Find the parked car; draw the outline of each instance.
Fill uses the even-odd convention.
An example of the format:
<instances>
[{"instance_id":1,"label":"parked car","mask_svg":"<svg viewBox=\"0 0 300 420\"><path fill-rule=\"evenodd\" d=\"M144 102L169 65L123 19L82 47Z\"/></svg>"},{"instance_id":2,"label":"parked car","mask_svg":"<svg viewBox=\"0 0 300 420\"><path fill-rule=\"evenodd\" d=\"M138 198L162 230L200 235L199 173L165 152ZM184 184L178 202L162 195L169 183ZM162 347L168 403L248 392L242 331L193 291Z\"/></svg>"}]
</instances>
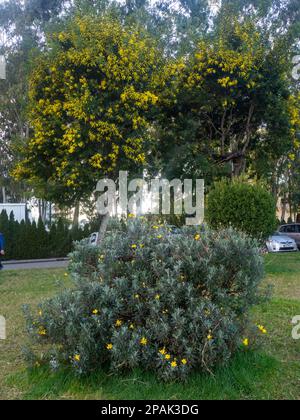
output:
<instances>
[{"instance_id":1,"label":"parked car","mask_svg":"<svg viewBox=\"0 0 300 420\"><path fill-rule=\"evenodd\" d=\"M296 244L297 242L298 249L300 249L300 224L294 223L295 224L290 224L282 225L279 229L279 233L289 237L295 240Z\"/></svg>"},{"instance_id":2,"label":"parked car","mask_svg":"<svg viewBox=\"0 0 300 420\"><path fill-rule=\"evenodd\" d=\"M267 248L270 253L285 252L296 252L298 251L298 247L296 241L288 236L284 235L279 232L275 232L268 240L266 246L267 244Z\"/></svg>"}]
</instances>

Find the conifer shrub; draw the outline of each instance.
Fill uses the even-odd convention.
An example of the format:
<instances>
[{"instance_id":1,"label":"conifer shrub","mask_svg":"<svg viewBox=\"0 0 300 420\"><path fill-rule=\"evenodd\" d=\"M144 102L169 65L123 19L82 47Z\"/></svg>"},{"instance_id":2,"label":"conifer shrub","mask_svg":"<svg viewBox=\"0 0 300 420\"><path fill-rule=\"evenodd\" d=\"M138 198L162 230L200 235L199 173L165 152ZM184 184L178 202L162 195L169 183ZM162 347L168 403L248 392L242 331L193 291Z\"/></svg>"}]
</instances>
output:
<instances>
[{"instance_id":1,"label":"conifer shrub","mask_svg":"<svg viewBox=\"0 0 300 420\"><path fill-rule=\"evenodd\" d=\"M108 369L114 372L120 372L137 368L153 371L164 380L186 379L191 371L199 369L211 371L218 365L226 363L243 344L248 326L249 308L260 301L259 287L263 274L263 264L256 241L231 229L218 232L208 231L199 234L195 228L183 228L180 234L172 234L167 226L153 226L142 220L136 219L110 230L100 247L91 247L84 241L76 244L69 270L74 283L74 287L41 304L36 312L26 310L28 329L33 338L51 350L41 361L32 354L29 358L32 364L50 363L55 369L68 364L79 374L87 374L100 369Z\"/></svg>"}]
</instances>

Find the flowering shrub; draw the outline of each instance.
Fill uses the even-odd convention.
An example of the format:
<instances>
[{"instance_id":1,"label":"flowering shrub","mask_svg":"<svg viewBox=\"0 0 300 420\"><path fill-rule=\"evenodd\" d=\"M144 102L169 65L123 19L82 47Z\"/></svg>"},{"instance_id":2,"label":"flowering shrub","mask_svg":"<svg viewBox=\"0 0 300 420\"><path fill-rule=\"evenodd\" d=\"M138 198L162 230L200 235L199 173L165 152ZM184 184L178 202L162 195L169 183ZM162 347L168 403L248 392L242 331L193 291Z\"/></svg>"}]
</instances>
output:
<instances>
[{"instance_id":1,"label":"flowering shrub","mask_svg":"<svg viewBox=\"0 0 300 420\"><path fill-rule=\"evenodd\" d=\"M47 359L55 367L68 363L81 375L107 366L114 371L139 368L155 371L164 380L185 379L192 370L200 368L210 371L218 364L227 362L238 348L251 344L245 333L249 308L259 301L258 287L263 275L263 264L255 242L242 234L229 230L218 232L208 231L204 234L190 228L184 228L181 234L174 234L165 226L153 226L137 218L110 231L100 248L88 246L85 242L78 243L70 265L70 273L76 286L41 304L36 315L27 312L28 327L31 334L41 342L49 344L51 349ZM36 363L40 364L42 360L32 359Z\"/></svg>"}]
</instances>

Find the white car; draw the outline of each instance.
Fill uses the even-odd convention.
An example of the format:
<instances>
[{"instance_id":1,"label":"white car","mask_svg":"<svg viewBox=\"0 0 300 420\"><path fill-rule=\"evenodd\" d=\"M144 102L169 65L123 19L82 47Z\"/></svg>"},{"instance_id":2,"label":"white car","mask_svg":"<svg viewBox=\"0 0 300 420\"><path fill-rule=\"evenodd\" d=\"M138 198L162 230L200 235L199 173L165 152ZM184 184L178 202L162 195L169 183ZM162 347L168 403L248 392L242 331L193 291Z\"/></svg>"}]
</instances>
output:
<instances>
[{"instance_id":1,"label":"white car","mask_svg":"<svg viewBox=\"0 0 300 420\"><path fill-rule=\"evenodd\" d=\"M294 239L293 239L278 232L275 233L269 238L267 242L267 248L270 253L285 252L297 252L298 248L297 244Z\"/></svg>"}]
</instances>

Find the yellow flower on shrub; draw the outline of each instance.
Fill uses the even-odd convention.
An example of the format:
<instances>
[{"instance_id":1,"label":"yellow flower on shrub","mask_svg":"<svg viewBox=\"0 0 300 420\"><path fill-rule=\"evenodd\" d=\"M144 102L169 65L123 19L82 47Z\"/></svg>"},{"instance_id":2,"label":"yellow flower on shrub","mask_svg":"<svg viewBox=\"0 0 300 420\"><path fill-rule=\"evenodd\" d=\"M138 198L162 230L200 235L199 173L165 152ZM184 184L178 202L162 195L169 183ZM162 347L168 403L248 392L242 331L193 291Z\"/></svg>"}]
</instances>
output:
<instances>
[{"instance_id":1,"label":"yellow flower on shrub","mask_svg":"<svg viewBox=\"0 0 300 420\"><path fill-rule=\"evenodd\" d=\"M249 345L249 339L247 338L246 337L243 341L243 345L246 347L250 346Z\"/></svg>"},{"instance_id":2,"label":"yellow flower on shrub","mask_svg":"<svg viewBox=\"0 0 300 420\"><path fill-rule=\"evenodd\" d=\"M160 295L158 293L155 297L155 300L160 300Z\"/></svg>"},{"instance_id":3,"label":"yellow flower on shrub","mask_svg":"<svg viewBox=\"0 0 300 420\"><path fill-rule=\"evenodd\" d=\"M165 357L166 360L170 360L171 359L171 355L170 354L166 354Z\"/></svg>"},{"instance_id":4,"label":"yellow flower on shrub","mask_svg":"<svg viewBox=\"0 0 300 420\"><path fill-rule=\"evenodd\" d=\"M181 362L184 366L185 365L187 364L187 360L186 359L182 359Z\"/></svg>"},{"instance_id":5,"label":"yellow flower on shrub","mask_svg":"<svg viewBox=\"0 0 300 420\"><path fill-rule=\"evenodd\" d=\"M173 368L176 368L177 366L177 362L174 360L171 364L172 369Z\"/></svg>"},{"instance_id":6,"label":"yellow flower on shrub","mask_svg":"<svg viewBox=\"0 0 300 420\"><path fill-rule=\"evenodd\" d=\"M259 325L257 326L261 333L263 334L267 334L267 332L266 328L262 325Z\"/></svg>"},{"instance_id":7,"label":"yellow flower on shrub","mask_svg":"<svg viewBox=\"0 0 300 420\"><path fill-rule=\"evenodd\" d=\"M148 342L147 338L143 337L140 341L140 344L146 346Z\"/></svg>"},{"instance_id":8,"label":"yellow flower on shrub","mask_svg":"<svg viewBox=\"0 0 300 420\"><path fill-rule=\"evenodd\" d=\"M47 334L46 328L45 330L42 326L39 330L38 334L41 336L46 336Z\"/></svg>"},{"instance_id":9,"label":"yellow flower on shrub","mask_svg":"<svg viewBox=\"0 0 300 420\"><path fill-rule=\"evenodd\" d=\"M201 239L201 236L198 234L196 234L194 238L197 242L198 241Z\"/></svg>"},{"instance_id":10,"label":"yellow flower on shrub","mask_svg":"<svg viewBox=\"0 0 300 420\"><path fill-rule=\"evenodd\" d=\"M115 324L116 327L118 327L122 326L123 323L122 320L117 320Z\"/></svg>"},{"instance_id":11,"label":"yellow flower on shrub","mask_svg":"<svg viewBox=\"0 0 300 420\"><path fill-rule=\"evenodd\" d=\"M209 341L212 341L213 339L213 337L210 333L207 337L208 342Z\"/></svg>"},{"instance_id":12,"label":"yellow flower on shrub","mask_svg":"<svg viewBox=\"0 0 300 420\"><path fill-rule=\"evenodd\" d=\"M166 349L164 348L162 349L160 349L159 352L161 355L166 355Z\"/></svg>"},{"instance_id":13,"label":"yellow flower on shrub","mask_svg":"<svg viewBox=\"0 0 300 420\"><path fill-rule=\"evenodd\" d=\"M137 245L133 244L131 247L132 249L136 249L137 247Z\"/></svg>"},{"instance_id":14,"label":"yellow flower on shrub","mask_svg":"<svg viewBox=\"0 0 300 420\"><path fill-rule=\"evenodd\" d=\"M78 354L77 353L74 357L74 361L79 362L80 362L81 358L82 357Z\"/></svg>"},{"instance_id":15,"label":"yellow flower on shrub","mask_svg":"<svg viewBox=\"0 0 300 420\"><path fill-rule=\"evenodd\" d=\"M113 344L109 343L108 345L107 343L106 349L108 350L112 350L113 348Z\"/></svg>"}]
</instances>

